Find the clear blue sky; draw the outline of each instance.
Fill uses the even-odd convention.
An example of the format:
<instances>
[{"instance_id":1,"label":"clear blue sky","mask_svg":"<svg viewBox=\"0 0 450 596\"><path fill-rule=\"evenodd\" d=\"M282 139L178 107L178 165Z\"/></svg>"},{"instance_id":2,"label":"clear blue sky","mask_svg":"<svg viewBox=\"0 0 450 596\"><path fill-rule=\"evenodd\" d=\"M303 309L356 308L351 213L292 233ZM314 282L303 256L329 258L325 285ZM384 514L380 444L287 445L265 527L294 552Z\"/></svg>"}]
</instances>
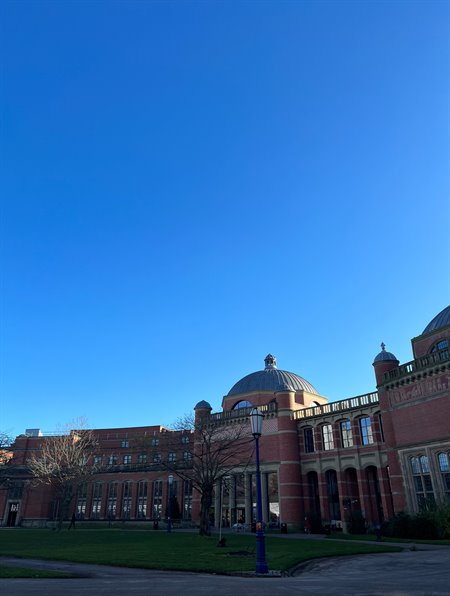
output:
<instances>
[{"instance_id":1,"label":"clear blue sky","mask_svg":"<svg viewBox=\"0 0 450 596\"><path fill-rule=\"evenodd\" d=\"M1 428L15 435L33 426L48 432L81 415L94 427L169 424L204 398L218 411L223 396L239 378L262 367L267 352L277 355L279 367L300 374L332 401L374 390L373 361L383 340L402 362L412 359L410 342L450 300L449 117L449 1L282 2L2 1L0 11L2 181L1 188Z\"/></svg>"}]
</instances>

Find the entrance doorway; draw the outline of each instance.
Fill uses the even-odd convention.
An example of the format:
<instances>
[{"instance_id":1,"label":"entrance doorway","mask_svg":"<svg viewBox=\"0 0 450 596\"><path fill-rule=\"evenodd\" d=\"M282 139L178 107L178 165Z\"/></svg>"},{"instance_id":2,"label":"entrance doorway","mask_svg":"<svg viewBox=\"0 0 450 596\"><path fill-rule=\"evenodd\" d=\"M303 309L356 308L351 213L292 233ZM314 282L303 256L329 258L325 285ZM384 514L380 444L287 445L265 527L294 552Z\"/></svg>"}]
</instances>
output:
<instances>
[{"instance_id":1,"label":"entrance doorway","mask_svg":"<svg viewBox=\"0 0 450 596\"><path fill-rule=\"evenodd\" d=\"M19 511L19 503L17 502L13 502L9 504L9 508L7 520L7 525L8 527L12 527L16 525L18 513Z\"/></svg>"}]
</instances>

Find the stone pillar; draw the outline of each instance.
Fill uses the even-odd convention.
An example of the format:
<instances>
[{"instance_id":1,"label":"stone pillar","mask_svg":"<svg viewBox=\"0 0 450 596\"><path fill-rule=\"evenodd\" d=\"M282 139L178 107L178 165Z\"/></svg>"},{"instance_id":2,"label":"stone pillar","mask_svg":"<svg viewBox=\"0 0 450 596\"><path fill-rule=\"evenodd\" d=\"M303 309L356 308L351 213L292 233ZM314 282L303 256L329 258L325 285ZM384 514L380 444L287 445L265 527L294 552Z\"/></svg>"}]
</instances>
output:
<instances>
[{"instance_id":1,"label":"stone pillar","mask_svg":"<svg viewBox=\"0 0 450 596\"><path fill-rule=\"evenodd\" d=\"M252 502L251 477L251 473L245 473L244 479L245 485L245 523L249 525L253 522L252 516L253 508Z\"/></svg>"},{"instance_id":2,"label":"stone pillar","mask_svg":"<svg viewBox=\"0 0 450 596\"><path fill-rule=\"evenodd\" d=\"M222 503L221 494L222 496L221 487L221 481L215 483L214 500L214 525L217 529L220 526L222 513L221 509L222 507Z\"/></svg>"},{"instance_id":3,"label":"stone pillar","mask_svg":"<svg viewBox=\"0 0 450 596\"><path fill-rule=\"evenodd\" d=\"M236 477L233 475L230 476L229 501L229 515L230 527L237 522L236 515Z\"/></svg>"},{"instance_id":4,"label":"stone pillar","mask_svg":"<svg viewBox=\"0 0 450 596\"><path fill-rule=\"evenodd\" d=\"M262 509L262 517L264 518L261 520L267 524L269 521L269 514L268 491L268 480L267 473L261 471L261 475Z\"/></svg>"}]
</instances>

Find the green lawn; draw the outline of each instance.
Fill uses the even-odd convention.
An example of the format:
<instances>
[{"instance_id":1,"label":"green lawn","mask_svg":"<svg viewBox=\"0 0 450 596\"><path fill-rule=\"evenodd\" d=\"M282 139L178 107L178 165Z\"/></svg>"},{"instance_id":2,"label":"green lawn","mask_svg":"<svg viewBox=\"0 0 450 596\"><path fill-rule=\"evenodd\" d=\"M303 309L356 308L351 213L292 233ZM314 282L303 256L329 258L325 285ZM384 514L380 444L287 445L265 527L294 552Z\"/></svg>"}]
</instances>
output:
<instances>
[{"instance_id":1,"label":"green lawn","mask_svg":"<svg viewBox=\"0 0 450 596\"><path fill-rule=\"evenodd\" d=\"M55 571L34 569L20 567L10 566L5 566L0 564L0 578L57 578L61 579L74 577L74 576L63 572L59 572Z\"/></svg>"},{"instance_id":2,"label":"green lawn","mask_svg":"<svg viewBox=\"0 0 450 596\"><path fill-rule=\"evenodd\" d=\"M450 545L450 540L447 539L443 540L430 540L412 539L414 538L407 539L386 537L382 536L382 542L405 543L445 545ZM362 540L372 542L376 542L376 536L373 534L354 534L333 533L326 538L330 539L347 540L351 541L358 540Z\"/></svg>"},{"instance_id":3,"label":"green lawn","mask_svg":"<svg viewBox=\"0 0 450 596\"><path fill-rule=\"evenodd\" d=\"M201 537L195 533L174 533L109 529L101 530L90 530L62 531L17 529L0 535L0 555L103 564L131 567L221 573L252 572L255 568L255 535L226 535L227 544L225 548L217 547L217 537ZM341 543L328 540L298 540L269 536L265 539L269 569L285 571L301 562L318 557L380 552L396 552L398 548L375 544Z\"/></svg>"}]
</instances>

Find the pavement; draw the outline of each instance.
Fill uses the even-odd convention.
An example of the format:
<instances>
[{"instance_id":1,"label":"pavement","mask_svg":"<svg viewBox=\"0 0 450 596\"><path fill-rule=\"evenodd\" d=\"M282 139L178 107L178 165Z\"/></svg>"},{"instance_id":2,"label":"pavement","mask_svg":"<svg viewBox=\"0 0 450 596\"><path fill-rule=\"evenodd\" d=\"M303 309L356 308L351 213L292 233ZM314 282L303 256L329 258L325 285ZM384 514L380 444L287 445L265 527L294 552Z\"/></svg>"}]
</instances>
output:
<instances>
[{"instance_id":1,"label":"pavement","mask_svg":"<svg viewBox=\"0 0 450 596\"><path fill-rule=\"evenodd\" d=\"M410 545L401 544L402 552L327 558L310 561L298 567L291 577L226 576L207 574L160 571L24 559L9 557L0 557L0 564L62 571L75 574L80 577L65 579L0 579L0 594L7 596L46 595L50 596L93 595L175 595L179 596L202 595L236 596L240 594L262 596L300 593L304 595L387 596L450 596L450 547L430 545L416 545L412 550Z\"/></svg>"}]
</instances>

